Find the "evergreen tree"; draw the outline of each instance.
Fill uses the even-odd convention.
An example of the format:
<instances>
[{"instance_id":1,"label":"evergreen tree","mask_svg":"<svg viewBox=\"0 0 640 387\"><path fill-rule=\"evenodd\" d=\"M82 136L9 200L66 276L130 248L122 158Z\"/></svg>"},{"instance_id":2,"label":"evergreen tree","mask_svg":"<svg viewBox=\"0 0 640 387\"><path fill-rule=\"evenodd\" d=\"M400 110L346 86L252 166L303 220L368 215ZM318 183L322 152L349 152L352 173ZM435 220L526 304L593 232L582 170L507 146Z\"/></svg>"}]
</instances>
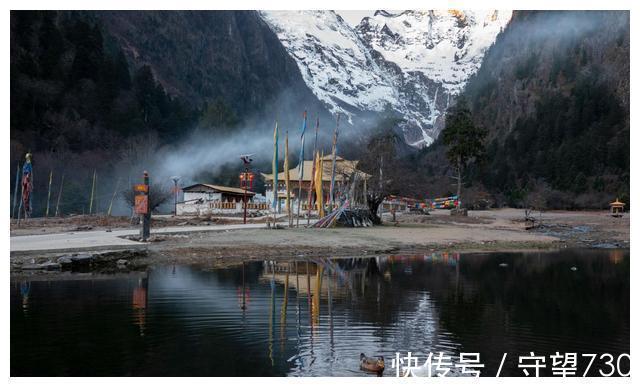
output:
<instances>
[{"instance_id":1,"label":"evergreen tree","mask_svg":"<svg viewBox=\"0 0 640 387\"><path fill-rule=\"evenodd\" d=\"M235 114L222 99L218 98L212 103L208 103L206 108L201 117L199 122L199 126L206 129L216 129L220 128L225 129L229 129L237 125L239 121Z\"/></svg>"},{"instance_id":2,"label":"evergreen tree","mask_svg":"<svg viewBox=\"0 0 640 387\"><path fill-rule=\"evenodd\" d=\"M465 99L461 98L457 101L456 105L449 109L446 116L446 124L442 134L444 143L447 147L447 157L452 166L456 169L457 177L457 192L458 200L460 201L462 178L464 171L471 162L478 159L484 152L484 139L486 135L486 131L473 123L471 112Z\"/></svg>"},{"instance_id":3,"label":"evergreen tree","mask_svg":"<svg viewBox=\"0 0 640 387\"><path fill-rule=\"evenodd\" d=\"M42 23L40 27L39 36L40 53L39 58L40 68L40 72L43 78L48 79L54 78L58 74L60 58L64 52L64 40L62 34L54 23L54 14L46 12L43 15Z\"/></svg>"}]
</instances>

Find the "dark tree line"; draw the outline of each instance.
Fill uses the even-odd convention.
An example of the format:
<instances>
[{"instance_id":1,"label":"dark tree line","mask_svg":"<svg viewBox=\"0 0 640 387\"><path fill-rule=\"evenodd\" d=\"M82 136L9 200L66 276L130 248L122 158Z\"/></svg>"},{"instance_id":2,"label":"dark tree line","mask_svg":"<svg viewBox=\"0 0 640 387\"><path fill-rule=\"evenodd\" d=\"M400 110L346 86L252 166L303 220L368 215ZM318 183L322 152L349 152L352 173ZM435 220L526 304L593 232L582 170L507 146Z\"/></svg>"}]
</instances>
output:
<instances>
[{"instance_id":1,"label":"dark tree line","mask_svg":"<svg viewBox=\"0 0 640 387\"><path fill-rule=\"evenodd\" d=\"M34 152L64 146L75 152L89 149L104 148L111 140L155 130L165 141L172 141L180 137L183 132L195 124L200 111L179 98L168 95L155 78L151 68L147 66L131 69L120 46L105 39L99 25L76 18L64 18L55 12L12 12L11 83L11 139Z\"/></svg>"},{"instance_id":2,"label":"dark tree line","mask_svg":"<svg viewBox=\"0 0 640 387\"><path fill-rule=\"evenodd\" d=\"M488 130L484 162L468 169L464 181L466 188L485 191L496 205L520 206L532 192L549 208L605 208L616 196L629 203L630 181L629 62L629 13L625 11L517 11L506 29L498 36L494 45L487 51L480 69L467 83L463 95L468 100L474 123ZM440 138L424 155L433 176L445 174L438 166L446 150Z\"/></svg>"},{"instance_id":3,"label":"dark tree line","mask_svg":"<svg viewBox=\"0 0 640 387\"><path fill-rule=\"evenodd\" d=\"M81 213L88 208L91 175L96 168L102 183L115 178L118 171L113 170L121 146L132 136L145 136L159 138L160 145L178 141L200 125L210 131L239 124L236 116L221 99L199 107L178 96L170 95L155 77L152 67L145 65L137 67L129 62L120 44L101 28L100 24L84 18L78 12L73 14L51 11L11 11L11 37L10 92L11 186L15 184L15 169L22 161L27 150L34 154L34 216L38 216L45 206L49 170L54 170L53 192L57 191L61 175L66 175L61 205L63 213Z\"/></svg>"},{"instance_id":4,"label":"dark tree line","mask_svg":"<svg viewBox=\"0 0 640 387\"><path fill-rule=\"evenodd\" d=\"M597 193L607 193L611 195L625 195L628 191L630 150L629 141L630 137L628 115L616 95L601 83L597 68L578 76L570 96L553 90L545 93L539 100L532 115L517 119L511 131L502 142L496 137L489 145L487 151L487 166L477 171L478 177L486 186L505 193L508 201L512 204L520 199L520 188L531 181L542 180L550 189L566 193L563 198L549 198L570 206L569 197L591 192L596 193L595 200L600 197ZM588 206L599 205L595 203L584 203Z\"/></svg>"}]
</instances>

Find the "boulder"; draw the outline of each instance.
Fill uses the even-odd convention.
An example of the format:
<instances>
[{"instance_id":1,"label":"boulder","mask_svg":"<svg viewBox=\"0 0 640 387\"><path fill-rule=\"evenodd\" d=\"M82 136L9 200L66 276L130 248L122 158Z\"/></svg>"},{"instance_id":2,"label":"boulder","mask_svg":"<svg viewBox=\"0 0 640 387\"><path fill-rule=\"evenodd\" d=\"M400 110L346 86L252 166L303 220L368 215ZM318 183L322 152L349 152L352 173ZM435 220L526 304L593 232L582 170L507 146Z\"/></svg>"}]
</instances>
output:
<instances>
[{"instance_id":1,"label":"boulder","mask_svg":"<svg viewBox=\"0 0 640 387\"><path fill-rule=\"evenodd\" d=\"M92 254L80 253L78 254L74 254L71 258L71 260L73 264L84 265L90 264L92 259L95 257Z\"/></svg>"},{"instance_id":2,"label":"boulder","mask_svg":"<svg viewBox=\"0 0 640 387\"><path fill-rule=\"evenodd\" d=\"M72 263L72 256L70 255L66 255L62 256L57 259L57 263L61 265L62 266L70 266Z\"/></svg>"},{"instance_id":3,"label":"boulder","mask_svg":"<svg viewBox=\"0 0 640 387\"><path fill-rule=\"evenodd\" d=\"M50 271L53 270L59 270L61 269L61 265L58 263L49 261L42 264L42 265L45 269L46 270Z\"/></svg>"},{"instance_id":4,"label":"boulder","mask_svg":"<svg viewBox=\"0 0 640 387\"><path fill-rule=\"evenodd\" d=\"M38 264L32 263L23 265L21 268L23 270L58 270L61 268L61 264L49 261L42 263Z\"/></svg>"},{"instance_id":5,"label":"boulder","mask_svg":"<svg viewBox=\"0 0 640 387\"><path fill-rule=\"evenodd\" d=\"M94 256L90 254L82 253L78 253L74 254L69 254L58 257L57 263L60 267L65 268L81 266L89 265L91 263Z\"/></svg>"}]
</instances>

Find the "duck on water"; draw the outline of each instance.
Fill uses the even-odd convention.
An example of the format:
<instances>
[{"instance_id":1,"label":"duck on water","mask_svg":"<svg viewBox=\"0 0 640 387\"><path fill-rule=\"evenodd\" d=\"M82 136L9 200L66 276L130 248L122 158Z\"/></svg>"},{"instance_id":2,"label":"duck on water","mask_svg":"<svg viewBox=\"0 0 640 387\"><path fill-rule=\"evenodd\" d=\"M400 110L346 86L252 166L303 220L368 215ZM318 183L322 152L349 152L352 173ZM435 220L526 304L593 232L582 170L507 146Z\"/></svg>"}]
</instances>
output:
<instances>
[{"instance_id":1,"label":"duck on water","mask_svg":"<svg viewBox=\"0 0 640 387\"><path fill-rule=\"evenodd\" d=\"M385 367L384 358L383 356L371 357L367 357L364 353L360 353L360 365L361 369L371 372L374 372L380 375L383 373Z\"/></svg>"}]
</instances>

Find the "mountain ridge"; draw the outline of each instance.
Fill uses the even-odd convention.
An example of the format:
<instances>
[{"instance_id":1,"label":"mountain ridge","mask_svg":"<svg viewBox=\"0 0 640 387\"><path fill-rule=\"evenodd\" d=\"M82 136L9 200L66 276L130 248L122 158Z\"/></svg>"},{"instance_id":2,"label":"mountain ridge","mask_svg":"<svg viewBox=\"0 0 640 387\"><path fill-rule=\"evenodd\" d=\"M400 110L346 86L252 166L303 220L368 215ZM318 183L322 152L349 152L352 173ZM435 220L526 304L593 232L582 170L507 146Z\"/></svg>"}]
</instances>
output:
<instances>
[{"instance_id":1,"label":"mountain ridge","mask_svg":"<svg viewBox=\"0 0 640 387\"><path fill-rule=\"evenodd\" d=\"M306 83L316 96L334 113L341 112L352 120L360 116L392 111L406 119L402 126L406 142L416 147L426 146L434 141L442 127L444 112L470 75L478 68L485 50L510 18L510 11L422 12L409 10L398 13L379 10L372 16L363 18L357 26L351 27L335 11L261 11L260 15L269 24L290 54L296 61ZM437 56L441 57L426 63L432 67L421 66L425 59ZM460 17L466 21L460 24Z\"/></svg>"},{"instance_id":2,"label":"mountain ridge","mask_svg":"<svg viewBox=\"0 0 640 387\"><path fill-rule=\"evenodd\" d=\"M508 27L497 38L495 43L487 52L480 69L468 82L463 93L471 108L475 123L488 131L486 154L482 163L472 168L467 177L471 202L481 197L491 197L496 205L522 206L536 198L542 208L602 208L617 197L628 203L630 178L630 132L629 109L630 68L629 13L625 11L516 11ZM444 156L445 148L439 140L425 151L420 165L431 172L432 180L426 184L445 189L450 182L437 176L446 176L450 168Z\"/></svg>"}]
</instances>

